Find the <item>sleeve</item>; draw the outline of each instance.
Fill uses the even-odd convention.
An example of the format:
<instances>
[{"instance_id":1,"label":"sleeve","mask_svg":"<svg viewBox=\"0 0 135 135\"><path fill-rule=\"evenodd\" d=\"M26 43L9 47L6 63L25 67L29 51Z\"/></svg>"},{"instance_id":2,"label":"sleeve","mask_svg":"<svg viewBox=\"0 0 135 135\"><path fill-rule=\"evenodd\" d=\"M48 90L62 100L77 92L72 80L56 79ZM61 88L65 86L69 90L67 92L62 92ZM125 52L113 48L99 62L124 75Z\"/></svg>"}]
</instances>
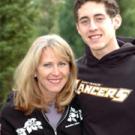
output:
<instances>
[{"instance_id":1,"label":"sleeve","mask_svg":"<svg viewBox=\"0 0 135 135\"><path fill-rule=\"evenodd\" d=\"M0 135L16 135L16 132L15 132L13 127L12 126L7 120L2 117L2 114L0 117Z\"/></svg>"},{"instance_id":2,"label":"sleeve","mask_svg":"<svg viewBox=\"0 0 135 135\"><path fill-rule=\"evenodd\" d=\"M11 120L13 123L13 119L10 114L11 114L11 109L10 109L8 105L7 107L7 104L1 109L0 116L0 135L17 135L15 130L12 124L11 125Z\"/></svg>"}]
</instances>

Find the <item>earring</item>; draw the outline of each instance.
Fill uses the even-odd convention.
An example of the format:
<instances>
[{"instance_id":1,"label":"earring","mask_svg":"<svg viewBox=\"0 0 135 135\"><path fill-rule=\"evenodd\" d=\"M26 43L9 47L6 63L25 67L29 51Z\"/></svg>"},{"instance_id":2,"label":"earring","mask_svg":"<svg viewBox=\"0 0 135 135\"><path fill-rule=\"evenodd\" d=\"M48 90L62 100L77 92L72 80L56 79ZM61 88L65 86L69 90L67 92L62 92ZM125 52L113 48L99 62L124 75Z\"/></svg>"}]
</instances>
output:
<instances>
[{"instance_id":1,"label":"earring","mask_svg":"<svg viewBox=\"0 0 135 135\"><path fill-rule=\"evenodd\" d=\"M34 74L34 78L37 78L37 76L38 75Z\"/></svg>"}]
</instances>

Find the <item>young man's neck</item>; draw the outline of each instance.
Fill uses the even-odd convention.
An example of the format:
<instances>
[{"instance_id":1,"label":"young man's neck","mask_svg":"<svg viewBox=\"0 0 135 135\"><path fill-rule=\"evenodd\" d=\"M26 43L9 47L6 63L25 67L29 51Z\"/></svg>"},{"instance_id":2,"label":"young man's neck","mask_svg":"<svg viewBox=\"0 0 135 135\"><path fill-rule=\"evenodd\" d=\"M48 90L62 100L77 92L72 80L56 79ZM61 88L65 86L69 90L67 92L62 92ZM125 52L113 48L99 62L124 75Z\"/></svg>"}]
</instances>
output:
<instances>
[{"instance_id":1,"label":"young man's neck","mask_svg":"<svg viewBox=\"0 0 135 135\"><path fill-rule=\"evenodd\" d=\"M105 56L106 55L120 48L120 47L117 42L116 40L115 44L109 45L108 46L108 47L97 50L91 50L91 51L94 56L95 57L99 60Z\"/></svg>"}]
</instances>

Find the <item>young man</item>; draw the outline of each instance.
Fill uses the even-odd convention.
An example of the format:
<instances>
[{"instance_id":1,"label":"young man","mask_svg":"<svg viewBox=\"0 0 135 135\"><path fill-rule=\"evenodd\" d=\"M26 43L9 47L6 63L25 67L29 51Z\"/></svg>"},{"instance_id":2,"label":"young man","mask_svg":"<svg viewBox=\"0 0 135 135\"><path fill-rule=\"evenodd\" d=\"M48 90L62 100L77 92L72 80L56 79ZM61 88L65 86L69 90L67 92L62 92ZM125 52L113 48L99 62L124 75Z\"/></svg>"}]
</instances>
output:
<instances>
[{"instance_id":1,"label":"young man","mask_svg":"<svg viewBox=\"0 0 135 135\"><path fill-rule=\"evenodd\" d=\"M86 44L86 51L85 55L78 60L78 85L77 89L78 97L78 101L83 111L84 124L83 125L83 131L84 135L135 135L135 47L131 43L127 43L121 40L117 40L116 35L116 30L120 27L122 20L120 14L119 7L116 0L76 0L74 11L76 21L76 25L78 32Z\"/></svg>"}]
</instances>

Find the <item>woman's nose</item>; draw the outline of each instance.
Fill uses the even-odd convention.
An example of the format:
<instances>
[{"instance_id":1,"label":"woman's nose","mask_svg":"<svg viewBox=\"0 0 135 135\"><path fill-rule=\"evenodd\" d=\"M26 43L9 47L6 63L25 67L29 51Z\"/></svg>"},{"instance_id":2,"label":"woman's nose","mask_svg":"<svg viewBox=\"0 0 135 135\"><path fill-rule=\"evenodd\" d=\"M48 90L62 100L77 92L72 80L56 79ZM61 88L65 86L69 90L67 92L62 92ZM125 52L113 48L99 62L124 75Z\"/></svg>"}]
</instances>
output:
<instances>
[{"instance_id":1,"label":"woman's nose","mask_svg":"<svg viewBox=\"0 0 135 135\"><path fill-rule=\"evenodd\" d=\"M60 71L58 66L54 66L53 69L52 73L54 74L52 75L59 75Z\"/></svg>"}]
</instances>

